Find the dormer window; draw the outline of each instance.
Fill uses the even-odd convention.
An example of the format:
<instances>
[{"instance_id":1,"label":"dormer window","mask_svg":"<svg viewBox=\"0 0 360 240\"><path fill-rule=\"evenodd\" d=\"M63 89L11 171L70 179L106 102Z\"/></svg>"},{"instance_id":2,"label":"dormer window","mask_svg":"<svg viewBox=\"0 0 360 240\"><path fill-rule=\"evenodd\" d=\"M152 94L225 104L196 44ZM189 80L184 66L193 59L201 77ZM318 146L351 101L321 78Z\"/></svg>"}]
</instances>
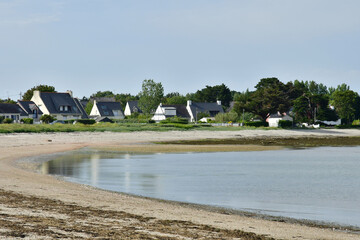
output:
<instances>
[{"instance_id":1,"label":"dormer window","mask_svg":"<svg viewBox=\"0 0 360 240\"><path fill-rule=\"evenodd\" d=\"M70 107L68 106L60 106L60 110L59 108L60 112L66 112L70 110Z\"/></svg>"}]
</instances>

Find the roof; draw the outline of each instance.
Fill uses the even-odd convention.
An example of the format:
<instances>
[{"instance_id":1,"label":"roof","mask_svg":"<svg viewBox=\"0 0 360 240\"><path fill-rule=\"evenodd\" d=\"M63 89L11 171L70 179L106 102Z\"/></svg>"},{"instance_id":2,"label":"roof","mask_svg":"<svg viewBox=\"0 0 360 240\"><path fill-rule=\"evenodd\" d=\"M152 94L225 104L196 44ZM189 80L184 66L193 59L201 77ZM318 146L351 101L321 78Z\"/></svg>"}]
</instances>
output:
<instances>
[{"instance_id":1,"label":"roof","mask_svg":"<svg viewBox=\"0 0 360 240\"><path fill-rule=\"evenodd\" d=\"M122 113L122 107L120 103L121 102L96 102L96 105L98 109L101 116L114 116L113 110L114 111L121 111Z\"/></svg>"},{"instance_id":2,"label":"roof","mask_svg":"<svg viewBox=\"0 0 360 240\"><path fill-rule=\"evenodd\" d=\"M190 118L190 116L187 110L186 105L176 104L172 105L162 105L163 108L172 108L176 109L176 116L183 118Z\"/></svg>"},{"instance_id":3,"label":"roof","mask_svg":"<svg viewBox=\"0 0 360 240\"><path fill-rule=\"evenodd\" d=\"M82 118L84 119L88 118L88 116L84 108L84 106L81 101L77 98L74 98L75 103L77 104L78 108L82 114Z\"/></svg>"},{"instance_id":4,"label":"roof","mask_svg":"<svg viewBox=\"0 0 360 240\"><path fill-rule=\"evenodd\" d=\"M278 112L279 113L271 114L270 115L268 118L282 118L286 116L291 117L289 112L285 113L282 114Z\"/></svg>"},{"instance_id":5,"label":"roof","mask_svg":"<svg viewBox=\"0 0 360 240\"><path fill-rule=\"evenodd\" d=\"M114 121L112 120L107 117L101 117L99 116L95 118L95 121L98 122L108 122L112 123Z\"/></svg>"},{"instance_id":6,"label":"roof","mask_svg":"<svg viewBox=\"0 0 360 240\"><path fill-rule=\"evenodd\" d=\"M80 105L82 104L77 104L72 96L68 93L66 93L40 92L40 96L46 107L50 113L51 114L66 114L64 113L71 114L79 114L83 115L82 110L78 109L83 106ZM60 106L69 106L68 111L60 111Z\"/></svg>"},{"instance_id":7,"label":"roof","mask_svg":"<svg viewBox=\"0 0 360 240\"><path fill-rule=\"evenodd\" d=\"M1 103L0 104L0 113L3 114L20 114L24 115L25 112L22 109L18 104Z\"/></svg>"},{"instance_id":8,"label":"roof","mask_svg":"<svg viewBox=\"0 0 360 240\"><path fill-rule=\"evenodd\" d=\"M18 101L18 105L20 105L20 106L24 111L25 115L29 115L33 113L34 112L32 111L36 109L38 114L43 114L43 113L36 104L32 101Z\"/></svg>"},{"instance_id":9,"label":"roof","mask_svg":"<svg viewBox=\"0 0 360 240\"><path fill-rule=\"evenodd\" d=\"M210 117L213 117L219 113L223 113L224 111L221 105L217 104L216 102L212 103L202 103L192 102L192 104L190 106L193 116L196 116L196 113L200 113L201 112L210 114Z\"/></svg>"},{"instance_id":10,"label":"roof","mask_svg":"<svg viewBox=\"0 0 360 240\"><path fill-rule=\"evenodd\" d=\"M128 103L131 113L136 112L134 111L136 108L138 113L142 113L141 109L138 107L138 101L130 101L126 102Z\"/></svg>"}]
</instances>

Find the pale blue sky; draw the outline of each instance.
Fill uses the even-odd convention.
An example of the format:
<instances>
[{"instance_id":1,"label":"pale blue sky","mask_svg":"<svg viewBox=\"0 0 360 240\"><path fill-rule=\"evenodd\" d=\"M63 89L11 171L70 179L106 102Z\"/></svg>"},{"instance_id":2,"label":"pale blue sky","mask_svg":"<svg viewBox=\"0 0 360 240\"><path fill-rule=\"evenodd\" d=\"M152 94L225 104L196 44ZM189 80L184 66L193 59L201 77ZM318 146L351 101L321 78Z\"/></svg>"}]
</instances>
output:
<instances>
[{"instance_id":1,"label":"pale blue sky","mask_svg":"<svg viewBox=\"0 0 360 240\"><path fill-rule=\"evenodd\" d=\"M128 93L137 94L141 89L141 84L144 79L152 79L163 84L166 93L177 91L181 93L194 92L208 85L226 84L230 89L240 91L253 88L260 79L266 77L277 77L284 82L298 80L314 80L330 86L347 83L356 91L360 91L360 0L172 0L12 0L0 0L0 98L10 97L17 100L19 93L39 84L54 85L58 91L73 90L75 97L87 96L99 90L109 90L119 93Z\"/></svg>"}]
</instances>

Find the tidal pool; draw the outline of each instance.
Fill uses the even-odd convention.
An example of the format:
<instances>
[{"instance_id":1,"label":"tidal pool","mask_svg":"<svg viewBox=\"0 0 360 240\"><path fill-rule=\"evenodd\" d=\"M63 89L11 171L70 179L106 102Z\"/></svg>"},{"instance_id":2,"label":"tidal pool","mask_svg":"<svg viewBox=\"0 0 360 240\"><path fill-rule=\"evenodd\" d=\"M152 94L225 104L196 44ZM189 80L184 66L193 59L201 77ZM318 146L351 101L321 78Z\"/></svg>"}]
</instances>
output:
<instances>
[{"instance_id":1,"label":"tidal pool","mask_svg":"<svg viewBox=\"0 0 360 240\"><path fill-rule=\"evenodd\" d=\"M223 207L262 214L320 221L345 225L360 226L360 147L321 147L299 150L289 149L274 151L248 152L239 152L155 154L126 154L95 151L81 151L73 152L44 163L41 168L43 173L62 176L68 181L85 184L104 189L114 191L161 199Z\"/></svg>"}]
</instances>

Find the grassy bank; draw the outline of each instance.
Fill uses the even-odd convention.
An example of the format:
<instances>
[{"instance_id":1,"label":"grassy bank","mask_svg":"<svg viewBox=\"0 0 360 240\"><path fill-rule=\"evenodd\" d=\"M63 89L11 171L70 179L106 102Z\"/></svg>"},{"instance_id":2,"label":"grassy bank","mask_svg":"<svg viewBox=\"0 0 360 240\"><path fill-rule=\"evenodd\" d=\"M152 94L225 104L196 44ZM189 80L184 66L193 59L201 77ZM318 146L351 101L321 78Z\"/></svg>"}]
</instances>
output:
<instances>
[{"instance_id":1,"label":"grassy bank","mask_svg":"<svg viewBox=\"0 0 360 240\"><path fill-rule=\"evenodd\" d=\"M92 125L76 124L56 124L52 125L46 124L33 125L23 124L0 124L0 133L31 133L54 132L103 132L107 131L114 132L121 132L144 131L159 131L182 130L188 130L201 127L196 125L174 124L150 124L128 123L100 123Z\"/></svg>"},{"instance_id":2,"label":"grassy bank","mask_svg":"<svg viewBox=\"0 0 360 240\"><path fill-rule=\"evenodd\" d=\"M356 146L360 145L360 137L317 137L314 136L310 137L264 137L242 138L220 139L214 139L192 140L171 141L165 142L156 142L162 144L168 144L195 145L251 145L272 146L295 147L309 147L332 146Z\"/></svg>"},{"instance_id":3,"label":"grassy bank","mask_svg":"<svg viewBox=\"0 0 360 240\"><path fill-rule=\"evenodd\" d=\"M0 133L32 133L55 132L103 132L107 131L112 132L123 132L146 131L171 131L178 130L176 131L189 130L201 130L224 131L236 131L241 130L260 129L265 130L276 129L274 128L270 128L240 127L230 127L220 126L216 127L208 125L194 124L185 124L171 123L167 124L143 123L100 123L91 125L77 124L56 124L52 125L48 124L0 124Z\"/></svg>"}]
</instances>

